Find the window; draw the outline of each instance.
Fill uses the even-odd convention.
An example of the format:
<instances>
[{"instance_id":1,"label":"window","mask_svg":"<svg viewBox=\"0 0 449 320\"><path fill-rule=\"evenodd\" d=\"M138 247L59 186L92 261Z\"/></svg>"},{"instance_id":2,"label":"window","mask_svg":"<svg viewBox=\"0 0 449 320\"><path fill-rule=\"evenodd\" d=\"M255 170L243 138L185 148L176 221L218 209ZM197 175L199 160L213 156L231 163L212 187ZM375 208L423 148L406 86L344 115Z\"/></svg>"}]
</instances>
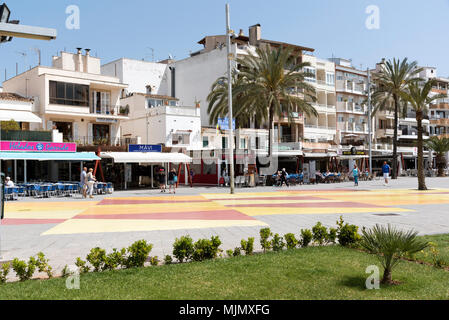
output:
<instances>
[{"instance_id":1,"label":"window","mask_svg":"<svg viewBox=\"0 0 449 320\"><path fill-rule=\"evenodd\" d=\"M326 73L326 83L329 85L334 85L335 83L335 75L332 73Z\"/></svg>"},{"instance_id":2,"label":"window","mask_svg":"<svg viewBox=\"0 0 449 320\"><path fill-rule=\"evenodd\" d=\"M348 121L350 123L354 123L355 121L355 119L353 118L349 118Z\"/></svg>"},{"instance_id":3,"label":"window","mask_svg":"<svg viewBox=\"0 0 449 320\"><path fill-rule=\"evenodd\" d=\"M186 145L190 144L190 134L184 133L174 133L172 136L172 144L175 145Z\"/></svg>"},{"instance_id":4,"label":"window","mask_svg":"<svg viewBox=\"0 0 449 320\"><path fill-rule=\"evenodd\" d=\"M228 138L226 137L222 137L222 148L224 149L228 147Z\"/></svg>"},{"instance_id":5,"label":"window","mask_svg":"<svg viewBox=\"0 0 449 320\"><path fill-rule=\"evenodd\" d=\"M339 116L338 118L338 122L345 122L345 118L343 116Z\"/></svg>"},{"instance_id":6,"label":"window","mask_svg":"<svg viewBox=\"0 0 449 320\"><path fill-rule=\"evenodd\" d=\"M49 89L50 103L53 104L67 105L76 106L89 106L89 86L85 85L53 81L49 81Z\"/></svg>"},{"instance_id":7,"label":"window","mask_svg":"<svg viewBox=\"0 0 449 320\"><path fill-rule=\"evenodd\" d=\"M246 149L246 138L240 138L240 149Z\"/></svg>"},{"instance_id":8,"label":"window","mask_svg":"<svg viewBox=\"0 0 449 320\"><path fill-rule=\"evenodd\" d=\"M316 72L315 68L309 67L304 67L304 71L305 73L309 73L312 74L308 77L305 77L305 80L309 82L316 82Z\"/></svg>"},{"instance_id":9,"label":"window","mask_svg":"<svg viewBox=\"0 0 449 320\"><path fill-rule=\"evenodd\" d=\"M163 105L163 100L161 99L147 99L147 108L151 108L158 107Z\"/></svg>"},{"instance_id":10,"label":"window","mask_svg":"<svg viewBox=\"0 0 449 320\"><path fill-rule=\"evenodd\" d=\"M209 146L209 137L207 136L203 136L203 148L205 148Z\"/></svg>"},{"instance_id":11,"label":"window","mask_svg":"<svg viewBox=\"0 0 449 320\"><path fill-rule=\"evenodd\" d=\"M170 100L169 102L169 106L176 106L177 105L175 100Z\"/></svg>"}]
</instances>

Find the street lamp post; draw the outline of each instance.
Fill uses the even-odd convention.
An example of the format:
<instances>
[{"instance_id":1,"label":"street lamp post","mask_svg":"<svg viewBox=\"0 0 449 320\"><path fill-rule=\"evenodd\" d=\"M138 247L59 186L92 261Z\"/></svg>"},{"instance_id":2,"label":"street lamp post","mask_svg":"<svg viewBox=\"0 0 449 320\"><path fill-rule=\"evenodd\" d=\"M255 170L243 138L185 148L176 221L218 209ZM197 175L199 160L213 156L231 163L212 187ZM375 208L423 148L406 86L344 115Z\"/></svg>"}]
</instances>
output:
<instances>
[{"instance_id":1,"label":"street lamp post","mask_svg":"<svg viewBox=\"0 0 449 320\"><path fill-rule=\"evenodd\" d=\"M369 171L371 175L372 173L372 130L371 103L371 80L370 71L368 67L367 70L367 76L368 82L367 86L368 94L368 123L369 135L368 139L369 145Z\"/></svg>"},{"instance_id":2,"label":"street lamp post","mask_svg":"<svg viewBox=\"0 0 449 320\"><path fill-rule=\"evenodd\" d=\"M230 29L230 25L229 4L226 4L226 29L227 65L228 87L228 94L229 124L229 143L228 147L229 151L229 157L230 171L229 169L230 177L230 193L233 194L235 193L234 177L234 153L233 146L234 142L233 135L233 122L232 99L232 61L234 57L231 51L231 38L232 30Z\"/></svg>"}]
</instances>

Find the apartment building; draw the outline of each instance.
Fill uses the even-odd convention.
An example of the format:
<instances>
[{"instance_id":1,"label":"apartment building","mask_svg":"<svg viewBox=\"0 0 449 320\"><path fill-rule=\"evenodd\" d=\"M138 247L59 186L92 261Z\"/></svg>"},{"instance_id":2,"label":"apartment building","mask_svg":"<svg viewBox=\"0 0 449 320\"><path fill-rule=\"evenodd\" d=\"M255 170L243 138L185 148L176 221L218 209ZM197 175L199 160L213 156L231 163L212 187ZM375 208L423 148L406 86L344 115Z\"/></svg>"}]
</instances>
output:
<instances>
[{"instance_id":1,"label":"apartment building","mask_svg":"<svg viewBox=\"0 0 449 320\"><path fill-rule=\"evenodd\" d=\"M86 48L85 55L79 47L76 53L61 52L60 56L53 57L51 67L43 66L37 66L25 72L3 82L4 90L15 93L34 100L33 113L43 120L42 122L29 126L33 130L58 130L63 136L63 142L75 142L79 145L105 144L114 146L121 143L120 138L120 124L122 120L128 120L128 110L119 104L122 91L128 86L115 77L101 75L100 59L90 55L90 50Z\"/></svg>"}]
</instances>

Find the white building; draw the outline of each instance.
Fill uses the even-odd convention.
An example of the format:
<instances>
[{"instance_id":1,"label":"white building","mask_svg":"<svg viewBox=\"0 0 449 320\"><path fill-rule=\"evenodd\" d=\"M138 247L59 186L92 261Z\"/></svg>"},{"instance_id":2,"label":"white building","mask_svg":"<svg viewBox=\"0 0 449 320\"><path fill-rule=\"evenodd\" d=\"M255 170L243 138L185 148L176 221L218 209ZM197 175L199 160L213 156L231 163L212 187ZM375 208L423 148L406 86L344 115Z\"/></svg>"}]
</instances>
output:
<instances>
[{"instance_id":1,"label":"white building","mask_svg":"<svg viewBox=\"0 0 449 320\"><path fill-rule=\"evenodd\" d=\"M33 130L38 129L50 130L57 129L63 136L65 142L76 142L80 145L101 144L107 144L116 145L120 143L120 121L128 119L126 109L119 104L123 89L128 87L116 77L106 76L101 74L99 58L91 57L88 48L84 56L79 48L77 53L61 52L61 56L53 57L52 67L37 66L2 83L6 92L13 92L34 100L33 112L42 119L42 123L29 127Z\"/></svg>"}]
</instances>

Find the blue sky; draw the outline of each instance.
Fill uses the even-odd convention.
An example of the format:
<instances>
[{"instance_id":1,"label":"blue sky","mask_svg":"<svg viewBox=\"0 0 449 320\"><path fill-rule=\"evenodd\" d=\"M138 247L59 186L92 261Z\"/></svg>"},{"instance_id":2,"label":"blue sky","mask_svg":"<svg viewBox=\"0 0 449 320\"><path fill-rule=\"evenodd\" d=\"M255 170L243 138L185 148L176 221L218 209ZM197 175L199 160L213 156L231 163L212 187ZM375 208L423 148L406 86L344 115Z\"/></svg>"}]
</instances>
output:
<instances>
[{"instance_id":1,"label":"blue sky","mask_svg":"<svg viewBox=\"0 0 449 320\"><path fill-rule=\"evenodd\" d=\"M39 47L42 52L42 63L50 66L51 56L62 50L74 52L76 47L91 48L92 54L102 58L103 63L122 57L151 60L153 47L155 59L166 59L170 53L178 60L187 57L190 51L196 51L202 47L196 43L206 35L223 34L225 27L225 2L230 3L232 28L237 32L242 28L247 36L249 26L258 23L262 25L262 38L281 41L316 48L315 55L322 58L337 57L352 58L355 66L371 67L382 58L405 57L418 61L420 65L438 67L438 76L449 76L449 40L449 0L367 0L279 0L275 1L263 0L164 0L131 0L127 1L105 0L5 0L12 12L11 19L20 19L22 24L56 28L58 32L58 39L50 42L15 38L12 42L0 45L0 81L4 80L5 67L9 77L15 74L16 62L19 63L19 72L23 71L26 65L36 66L38 59L32 48ZM80 30L69 30L65 28L66 8L70 5L78 5L80 9ZM368 5L377 5L380 10L380 29L371 31L365 27L366 14L365 10ZM26 53L26 58L19 52Z\"/></svg>"}]
</instances>

